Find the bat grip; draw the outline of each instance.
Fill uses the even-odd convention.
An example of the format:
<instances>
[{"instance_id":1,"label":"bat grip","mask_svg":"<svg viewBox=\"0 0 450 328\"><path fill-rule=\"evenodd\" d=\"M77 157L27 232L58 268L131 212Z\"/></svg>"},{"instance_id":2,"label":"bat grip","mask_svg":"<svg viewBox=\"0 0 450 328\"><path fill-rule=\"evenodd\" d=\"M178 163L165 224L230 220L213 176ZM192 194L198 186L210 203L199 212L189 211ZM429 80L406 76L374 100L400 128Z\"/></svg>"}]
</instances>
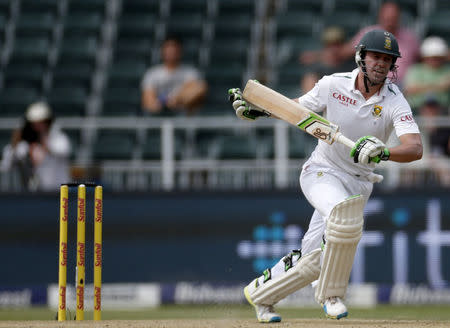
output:
<instances>
[{"instance_id":1,"label":"bat grip","mask_svg":"<svg viewBox=\"0 0 450 328\"><path fill-rule=\"evenodd\" d=\"M336 141L350 148L353 148L355 144L355 142L350 139L346 137L342 134L339 132L338 132L335 138Z\"/></svg>"}]
</instances>

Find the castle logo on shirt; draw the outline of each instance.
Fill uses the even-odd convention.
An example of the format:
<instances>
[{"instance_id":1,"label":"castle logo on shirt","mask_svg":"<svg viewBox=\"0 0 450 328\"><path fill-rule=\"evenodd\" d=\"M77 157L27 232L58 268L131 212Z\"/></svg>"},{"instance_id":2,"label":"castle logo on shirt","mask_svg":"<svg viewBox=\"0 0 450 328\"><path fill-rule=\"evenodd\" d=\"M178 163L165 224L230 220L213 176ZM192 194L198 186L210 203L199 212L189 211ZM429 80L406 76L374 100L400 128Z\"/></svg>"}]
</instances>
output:
<instances>
[{"instance_id":1,"label":"castle logo on shirt","mask_svg":"<svg viewBox=\"0 0 450 328\"><path fill-rule=\"evenodd\" d=\"M356 104L356 100L344 95L337 93L339 92L335 92L331 95L336 99L340 101L338 102L343 105L348 106L349 104L355 106Z\"/></svg>"},{"instance_id":2,"label":"castle logo on shirt","mask_svg":"<svg viewBox=\"0 0 450 328\"><path fill-rule=\"evenodd\" d=\"M377 118L381 117L382 111L382 107L383 106L375 105L372 111L372 115Z\"/></svg>"}]
</instances>

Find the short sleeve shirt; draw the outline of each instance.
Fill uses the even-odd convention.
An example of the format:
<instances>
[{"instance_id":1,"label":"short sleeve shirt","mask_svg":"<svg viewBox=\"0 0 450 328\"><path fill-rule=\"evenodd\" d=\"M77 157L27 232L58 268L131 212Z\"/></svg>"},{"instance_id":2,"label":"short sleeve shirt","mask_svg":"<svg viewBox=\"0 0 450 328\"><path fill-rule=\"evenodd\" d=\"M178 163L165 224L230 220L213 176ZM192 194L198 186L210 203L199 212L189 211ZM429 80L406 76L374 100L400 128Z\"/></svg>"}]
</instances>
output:
<instances>
[{"instance_id":1,"label":"short sleeve shirt","mask_svg":"<svg viewBox=\"0 0 450 328\"><path fill-rule=\"evenodd\" d=\"M359 90L355 89L355 82L359 69L356 69L348 73L339 73L323 77L311 91L299 98L299 104L316 112L321 112L330 121L339 126L341 132L347 137L355 141L361 137L371 135L386 143L393 130L398 137L408 133L420 133L417 125L414 120L410 106L396 85L387 80L380 91L367 100L363 96ZM320 140L311 156L311 160L320 164L344 170L351 174L365 176L371 173L375 169L367 165L354 162L350 155L350 150L346 146L336 143L330 145Z\"/></svg>"}]
</instances>

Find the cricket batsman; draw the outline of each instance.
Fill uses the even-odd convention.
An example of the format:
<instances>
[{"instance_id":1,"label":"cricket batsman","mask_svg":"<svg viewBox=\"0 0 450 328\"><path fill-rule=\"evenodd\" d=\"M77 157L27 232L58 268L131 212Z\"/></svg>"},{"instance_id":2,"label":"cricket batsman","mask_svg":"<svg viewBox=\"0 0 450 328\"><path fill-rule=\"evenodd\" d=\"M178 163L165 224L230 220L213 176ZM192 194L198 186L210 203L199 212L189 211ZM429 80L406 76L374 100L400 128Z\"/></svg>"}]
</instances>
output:
<instances>
[{"instance_id":1,"label":"cricket batsman","mask_svg":"<svg viewBox=\"0 0 450 328\"><path fill-rule=\"evenodd\" d=\"M363 36L356 48L355 59L357 68L351 72L335 74L323 77L310 92L295 100L308 109L318 112L340 127L340 131L349 138L357 141L349 154L348 147L338 143L328 144L320 140L310 157L303 166L300 178L300 186L306 198L315 209L299 250L295 250L284 257L273 267L265 270L262 275L250 282L244 289L245 298L255 308L258 322L280 322L282 317L273 310L275 304L290 294L312 283L315 288L315 299L320 304L328 318L339 319L347 316L348 312L344 302L357 245L361 237L363 228L363 209L373 189L373 183L382 181L383 177L373 172L380 161L411 162L422 158L422 145L420 133L409 106L402 93L394 83L396 75L396 60L401 56L396 38L389 32L382 30L371 30ZM229 90L230 99L237 116L242 119L252 121L271 114L252 107L243 100L241 90L235 88ZM385 144L394 130L399 140L399 145L389 148Z\"/></svg>"}]
</instances>

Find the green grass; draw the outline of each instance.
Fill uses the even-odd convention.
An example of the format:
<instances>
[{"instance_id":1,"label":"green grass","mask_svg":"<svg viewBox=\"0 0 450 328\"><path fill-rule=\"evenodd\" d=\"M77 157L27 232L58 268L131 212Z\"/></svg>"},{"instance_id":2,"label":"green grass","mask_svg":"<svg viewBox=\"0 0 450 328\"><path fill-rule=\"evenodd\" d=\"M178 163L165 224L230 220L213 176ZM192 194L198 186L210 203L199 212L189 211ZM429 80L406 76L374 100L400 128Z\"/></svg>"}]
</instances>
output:
<instances>
[{"instance_id":1,"label":"green grass","mask_svg":"<svg viewBox=\"0 0 450 328\"><path fill-rule=\"evenodd\" d=\"M114 320L118 319L125 320L194 319L240 319L249 319L254 318L254 313L252 307L245 305L166 305L159 308L135 311L102 311L102 319L107 320ZM443 306L392 306L382 305L372 309L363 309L349 308L349 317L355 319L410 320L441 320L450 321L450 305ZM17 309L0 309L0 320L55 320L56 311L52 311L45 307L33 307L35 308ZM320 308L311 309L295 308L281 308L277 310L284 318L323 318L323 313ZM86 310L85 319L87 320L92 319L92 312ZM73 310L70 317L73 318Z\"/></svg>"}]
</instances>

